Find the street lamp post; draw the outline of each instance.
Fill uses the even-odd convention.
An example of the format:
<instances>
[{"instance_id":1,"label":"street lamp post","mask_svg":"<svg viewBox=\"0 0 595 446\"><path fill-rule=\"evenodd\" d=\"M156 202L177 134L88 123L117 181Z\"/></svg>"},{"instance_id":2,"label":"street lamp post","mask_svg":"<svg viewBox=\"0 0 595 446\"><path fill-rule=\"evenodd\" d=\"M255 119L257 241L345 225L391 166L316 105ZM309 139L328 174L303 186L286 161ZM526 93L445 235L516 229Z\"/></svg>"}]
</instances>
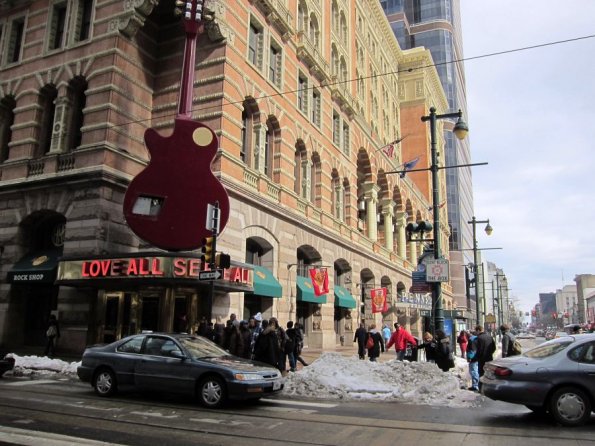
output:
<instances>
[{"instance_id":1,"label":"street lamp post","mask_svg":"<svg viewBox=\"0 0 595 446\"><path fill-rule=\"evenodd\" d=\"M476 302L476 322L478 326L480 323L480 303L479 299L477 283L479 282L477 279L479 274L478 259L478 253L476 233L476 227L477 223L481 224L486 223L485 231L487 235L491 235L493 229L490 224L489 220L477 220L475 216L473 216L471 221L468 221L468 224L472 224L473 247L474 267L475 278L476 286L475 292ZM482 279L483 282L483 276Z\"/></svg>"},{"instance_id":2,"label":"street lamp post","mask_svg":"<svg viewBox=\"0 0 595 446\"><path fill-rule=\"evenodd\" d=\"M433 241L434 259L440 259L441 255L440 232L439 192L438 170L439 172L436 134L437 119L459 118L453 129L453 131L458 139L464 139L468 132L468 126L462 119L462 110L454 113L436 114L436 108L431 106L429 115L421 117L422 122L430 121L430 132L431 164L430 169L432 176L432 198L433 220ZM444 315L442 301L442 293L441 282L434 282L433 292L434 312L433 317L435 330L444 330Z\"/></svg>"}]
</instances>

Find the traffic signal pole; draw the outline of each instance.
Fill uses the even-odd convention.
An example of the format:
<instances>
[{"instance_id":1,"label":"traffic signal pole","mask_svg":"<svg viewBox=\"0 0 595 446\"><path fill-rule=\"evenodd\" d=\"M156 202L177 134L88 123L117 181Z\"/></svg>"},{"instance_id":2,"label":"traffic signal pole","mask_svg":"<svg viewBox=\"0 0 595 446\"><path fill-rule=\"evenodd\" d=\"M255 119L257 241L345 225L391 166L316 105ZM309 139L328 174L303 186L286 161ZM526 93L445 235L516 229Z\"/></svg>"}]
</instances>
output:
<instances>
[{"instance_id":1,"label":"traffic signal pole","mask_svg":"<svg viewBox=\"0 0 595 446\"><path fill-rule=\"evenodd\" d=\"M209 210L207 218L207 229L211 229L212 233L211 253L208 264L211 272L217 269L215 261L216 255L216 245L219 227L219 220L220 210L218 201L213 205L209 205ZM210 280L207 298L207 313L206 318L208 322L212 322L212 311L214 296L214 280Z\"/></svg>"}]
</instances>

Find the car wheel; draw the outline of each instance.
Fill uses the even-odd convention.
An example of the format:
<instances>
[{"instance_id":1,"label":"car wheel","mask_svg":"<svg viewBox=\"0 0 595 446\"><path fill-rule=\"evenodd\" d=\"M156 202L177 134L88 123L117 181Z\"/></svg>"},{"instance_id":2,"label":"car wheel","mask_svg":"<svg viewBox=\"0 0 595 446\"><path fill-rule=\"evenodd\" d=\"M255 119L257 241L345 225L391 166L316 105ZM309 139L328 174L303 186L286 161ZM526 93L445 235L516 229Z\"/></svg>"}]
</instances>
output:
<instances>
[{"instance_id":1,"label":"car wheel","mask_svg":"<svg viewBox=\"0 0 595 446\"><path fill-rule=\"evenodd\" d=\"M106 397L113 395L117 389L116 377L113 371L109 369L100 369L96 374L93 382L93 386L96 392L99 396Z\"/></svg>"},{"instance_id":2,"label":"car wheel","mask_svg":"<svg viewBox=\"0 0 595 446\"><path fill-rule=\"evenodd\" d=\"M570 387L565 387L557 390L552 396L550 400L550 411L556 421L565 426L575 426L583 424L591 417L591 404L587 395L581 389Z\"/></svg>"},{"instance_id":3,"label":"car wheel","mask_svg":"<svg viewBox=\"0 0 595 446\"><path fill-rule=\"evenodd\" d=\"M218 408L224 403L226 396L226 390L225 385L222 379L213 375L205 378L201 381L198 387L198 398L202 405L208 408Z\"/></svg>"}]
</instances>

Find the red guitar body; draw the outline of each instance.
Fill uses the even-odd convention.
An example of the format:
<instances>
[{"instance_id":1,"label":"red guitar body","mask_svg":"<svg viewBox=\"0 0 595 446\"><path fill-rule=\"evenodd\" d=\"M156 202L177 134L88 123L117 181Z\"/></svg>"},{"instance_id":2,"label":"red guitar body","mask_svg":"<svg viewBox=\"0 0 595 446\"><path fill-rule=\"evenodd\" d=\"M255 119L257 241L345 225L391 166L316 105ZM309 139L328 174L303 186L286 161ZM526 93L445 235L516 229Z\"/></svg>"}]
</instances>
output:
<instances>
[{"instance_id":1,"label":"red guitar body","mask_svg":"<svg viewBox=\"0 0 595 446\"><path fill-rule=\"evenodd\" d=\"M133 179L127 190L124 201L124 215L131 229L141 238L160 248L173 251L199 249L203 238L212 235L212 231L206 229L207 217L207 205L218 203L220 210L220 227L224 228L229 216L229 200L225 189L212 172L210 166L218 148L218 139L210 128L199 122L176 117L173 135L166 137L162 136L153 129L148 129L145 133L145 141L151 156L150 164Z\"/></svg>"},{"instance_id":2,"label":"red guitar body","mask_svg":"<svg viewBox=\"0 0 595 446\"><path fill-rule=\"evenodd\" d=\"M123 206L125 219L133 232L141 238L157 247L171 251L194 250L200 248L203 238L214 235L213 230L207 228L213 220L206 221L208 204L219 207L218 234L226 225L229 215L229 198L223 186L211 171L211 164L219 145L215 133L205 124L192 120L192 106L196 43L197 35L203 32L203 0L186 0L184 10L178 11L185 16L184 24L186 35L179 104L172 135L166 137L149 128L145 133L145 142L150 154L150 164L131 181L125 196Z\"/></svg>"}]
</instances>

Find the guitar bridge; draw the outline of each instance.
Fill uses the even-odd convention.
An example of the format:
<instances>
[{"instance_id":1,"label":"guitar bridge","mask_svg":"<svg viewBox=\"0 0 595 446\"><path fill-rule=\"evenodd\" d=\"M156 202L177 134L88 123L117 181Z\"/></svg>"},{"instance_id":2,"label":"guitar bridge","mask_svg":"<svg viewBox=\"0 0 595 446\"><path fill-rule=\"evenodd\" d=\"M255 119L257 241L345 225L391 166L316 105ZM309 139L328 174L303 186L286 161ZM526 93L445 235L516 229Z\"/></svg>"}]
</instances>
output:
<instances>
[{"instance_id":1,"label":"guitar bridge","mask_svg":"<svg viewBox=\"0 0 595 446\"><path fill-rule=\"evenodd\" d=\"M136 200L134 204L132 209L132 213L136 215L151 216L157 216L160 212L162 208L163 203L165 199L163 197L159 197L139 196Z\"/></svg>"}]
</instances>

